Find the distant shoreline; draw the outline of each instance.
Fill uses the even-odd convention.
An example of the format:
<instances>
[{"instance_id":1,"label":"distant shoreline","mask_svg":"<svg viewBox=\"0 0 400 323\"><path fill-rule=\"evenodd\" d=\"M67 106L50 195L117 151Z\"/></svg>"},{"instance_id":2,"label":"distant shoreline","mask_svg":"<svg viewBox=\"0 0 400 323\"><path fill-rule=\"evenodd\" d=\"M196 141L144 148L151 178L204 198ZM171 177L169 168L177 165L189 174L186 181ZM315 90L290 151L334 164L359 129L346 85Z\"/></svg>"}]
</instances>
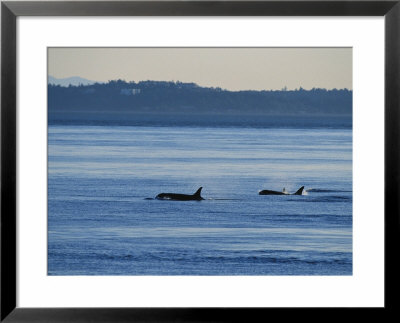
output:
<instances>
[{"instance_id":1,"label":"distant shoreline","mask_svg":"<svg viewBox=\"0 0 400 323\"><path fill-rule=\"evenodd\" d=\"M333 118L351 118L353 105L352 100L352 91L345 89L337 90L317 89L305 90L301 88L296 90L266 91L241 91L235 92L224 90L220 88L207 88L201 87L194 83L148 81L136 83L130 83L119 80L103 84L97 84L65 87L49 85L48 90L48 108L50 120L112 120L129 121L135 123L167 120L168 124L172 118L179 123L195 123L240 124L246 123L263 124L270 124L270 118L284 118L292 120L296 118L302 123L315 124L315 118L320 119L319 123L332 123Z\"/></svg>"},{"instance_id":2,"label":"distant shoreline","mask_svg":"<svg viewBox=\"0 0 400 323\"><path fill-rule=\"evenodd\" d=\"M352 116L248 116L244 115L238 116L224 116L206 115L194 116L190 115L186 116L170 114L158 115L134 115L105 113L93 114L82 114L76 115L54 114L49 117L48 121L49 125L77 125L100 126L139 126L176 127L224 127L231 128L235 127L244 128L327 128L352 129Z\"/></svg>"}]
</instances>

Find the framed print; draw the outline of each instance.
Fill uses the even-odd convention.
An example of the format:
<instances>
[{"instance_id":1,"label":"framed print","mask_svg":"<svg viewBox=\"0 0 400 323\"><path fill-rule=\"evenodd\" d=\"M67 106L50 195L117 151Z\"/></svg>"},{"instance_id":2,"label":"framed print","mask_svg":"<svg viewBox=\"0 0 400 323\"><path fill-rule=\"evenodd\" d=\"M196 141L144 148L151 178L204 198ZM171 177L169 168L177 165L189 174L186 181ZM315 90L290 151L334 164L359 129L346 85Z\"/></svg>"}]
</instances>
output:
<instances>
[{"instance_id":1,"label":"framed print","mask_svg":"<svg viewBox=\"0 0 400 323\"><path fill-rule=\"evenodd\" d=\"M95 321L232 321L273 311L307 313L304 309L374 308L379 315L395 312L396 304L392 291L398 286L395 258L399 246L398 189L399 27L400 4L396 1L214 1L34 2L2 1L2 85L1 310L2 322L33 321L76 322Z\"/></svg>"}]
</instances>

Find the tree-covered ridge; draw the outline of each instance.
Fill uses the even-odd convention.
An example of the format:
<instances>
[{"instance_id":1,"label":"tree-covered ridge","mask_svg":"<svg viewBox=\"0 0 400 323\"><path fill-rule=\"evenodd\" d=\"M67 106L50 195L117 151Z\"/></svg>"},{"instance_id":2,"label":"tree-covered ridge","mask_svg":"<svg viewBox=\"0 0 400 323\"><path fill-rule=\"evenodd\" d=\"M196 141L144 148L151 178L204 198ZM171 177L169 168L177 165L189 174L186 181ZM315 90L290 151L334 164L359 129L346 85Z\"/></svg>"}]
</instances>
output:
<instances>
[{"instance_id":1,"label":"tree-covered ridge","mask_svg":"<svg viewBox=\"0 0 400 323\"><path fill-rule=\"evenodd\" d=\"M57 85L48 85L48 102L49 114L60 112L101 112L160 113L226 114L283 115L309 115L352 116L352 91L345 89L335 89L331 90L321 89L304 90L300 88L296 90L236 91L230 91L219 88L207 87L201 87L194 83L154 81L128 82L119 80L103 83L65 87Z\"/></svg>"}]
</instances>

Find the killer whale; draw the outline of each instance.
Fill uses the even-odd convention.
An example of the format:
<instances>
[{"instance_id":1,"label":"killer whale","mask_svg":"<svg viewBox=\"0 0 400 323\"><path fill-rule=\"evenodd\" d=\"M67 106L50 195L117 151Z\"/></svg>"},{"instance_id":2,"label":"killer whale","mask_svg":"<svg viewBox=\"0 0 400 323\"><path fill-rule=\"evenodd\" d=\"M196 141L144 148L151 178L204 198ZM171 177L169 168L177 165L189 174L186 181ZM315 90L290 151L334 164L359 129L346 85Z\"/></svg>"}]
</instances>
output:
<instances>
[{"instance_id":1,"label":"killer whale","mask_svg":"<svg viewBox=\"0 0 400 323\"><path fill-rule=\"evenodd\" d=\"M156 199L163 200L170 200L182 201L186 201L197 200L195 201L205 200L201 197L201 193L202 187L200 187L195 193L191 195L174 193L161 193L156 196Z\"/></svg>"},{"instance_id":2,"label":"killer whale","mask_svg":"<svg viewBox=\"0 0 400 323\"><path fill-rule=\"evenodd\" d=\"M259 192L259 195L302 195L303 189L304 191L304 186L302 186L302 187L295 192L296 193L291 194L286 192L286 191L284 188L282 192L270 190L263 190Z\"/></svg>"}]
</instances>

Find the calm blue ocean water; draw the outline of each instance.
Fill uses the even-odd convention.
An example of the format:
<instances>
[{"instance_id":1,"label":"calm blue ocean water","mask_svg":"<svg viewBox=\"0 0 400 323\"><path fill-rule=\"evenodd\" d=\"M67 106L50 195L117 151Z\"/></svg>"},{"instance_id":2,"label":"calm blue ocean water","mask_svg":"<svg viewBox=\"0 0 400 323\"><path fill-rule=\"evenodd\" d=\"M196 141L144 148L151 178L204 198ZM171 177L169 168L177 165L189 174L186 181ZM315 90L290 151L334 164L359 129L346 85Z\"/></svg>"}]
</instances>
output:
<instances>
[{"instance_id":1,"label":"calm blue ocean water","mask_svg":"<svg viewBox=\"0 0 400 323\"><path fill-rule=\"evenodd\" d=\"M50 125L48 136L48 275L352 275L352 129L240 128L99 126L77 125ZM163 201L152 199L160 192L193 193L202 185L204 201ZM263 189L295 191L304 184L306 191L302 196L262 196L257 193Z\"/></svg>"}]
</instances>

